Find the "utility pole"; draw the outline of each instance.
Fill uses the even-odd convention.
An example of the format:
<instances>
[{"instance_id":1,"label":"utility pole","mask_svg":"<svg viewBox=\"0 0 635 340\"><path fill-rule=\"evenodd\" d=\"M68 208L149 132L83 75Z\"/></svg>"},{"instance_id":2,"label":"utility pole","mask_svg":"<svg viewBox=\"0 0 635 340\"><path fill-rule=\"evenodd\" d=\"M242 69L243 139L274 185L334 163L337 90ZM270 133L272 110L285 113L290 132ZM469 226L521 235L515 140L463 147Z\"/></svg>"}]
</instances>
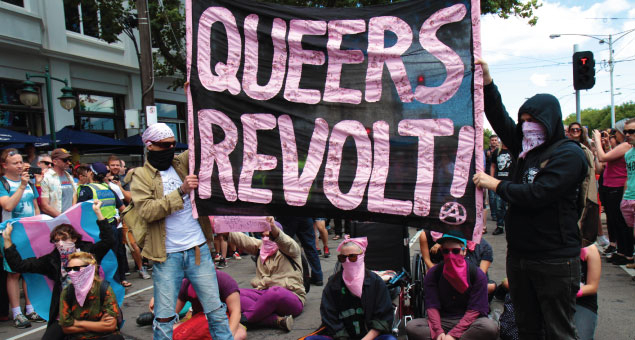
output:
<instances>
[{"instance_id":1,"label":"utility pole","mask_svg":"<svg viewBox=\"0 0 635 340\"><path fill-rule=\"evenodd\" d=\"M154 82L152 52L150 30L150 25L147 0L136 0L140 46L140 68L142 88L142 112L144 113L141 125L142 130L143 129L147 128L147 117L146 106L154 106L154 90L153 92Z\"/></svg>"},{"instance_id":2,"label":"utility pole","mask_svg":"<svg viewBox=\"0 0 635 340\"><path fill-rule=\"evenodd\" d=\"M615 128L615 115L614 94L614 89L613 74L614 70L613 49L613 43L612 36L610 33L608 37L609 53L609 66L610 76L611 110L611 128Z\"/></svg>"}]
</instances>

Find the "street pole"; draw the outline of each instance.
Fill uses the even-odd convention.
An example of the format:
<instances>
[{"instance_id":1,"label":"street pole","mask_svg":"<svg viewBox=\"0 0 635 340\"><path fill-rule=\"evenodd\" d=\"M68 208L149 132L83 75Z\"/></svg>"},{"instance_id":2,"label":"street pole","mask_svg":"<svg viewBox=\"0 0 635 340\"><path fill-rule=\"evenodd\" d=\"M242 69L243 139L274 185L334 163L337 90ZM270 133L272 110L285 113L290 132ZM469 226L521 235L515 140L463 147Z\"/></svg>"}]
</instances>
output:
<instances>
[{"instance_id":1,"label":"street pole","mask_svg":"<svg viewBox=\"0 0 635 340\"><path fill-rule=\"evenodd\" d=\"M610 33L609 35L608 43L609 45L609 60L610 82L611 104L611 128L615 128L615 116L614 95L614 86L613 75L614 67L612 39L612 35Z\"/></svg>"},{"instance_id":2,"label":"street pole","mask_svg":"<svg viewBox=\"0 0 635 340\"><path fill-rule=\"evenodd\" d=\"M46 66L44 75L47 99L47 103L49 116L50 134L53 147L55 149L57 148L56 139L56 135L54 117L52 100L51 85L51 80L48 66Z\"/></svg>"},{"instance_id":3,"label":"street pole","mask_svg":"<svg viewBox=\"0 0 635 340\"><path fill-rule=\"evenodd\" d=\"M147 117L146 106L154 106L154 92L153 90L154 84L153 65L150 29L147 0L136 0L137 9L140 50L140 68L142 88L142 111L144 114L142 121L141 128L145 130L147 122Z\"/></svg>"},{"instance_id":4,"label":"street pole","mask_svg":"<svg viewBox=\"0 0 635 340\"><path fill-rule=\"evenodd\" d=\"M580 91L578 90L575 91L576 101L576 120L580 125L581 123L581 117L580 98ZM578 53L578 44L575 44L573 45L573 49L574 55L577 51Z\"/></svg>"}]
</instances>

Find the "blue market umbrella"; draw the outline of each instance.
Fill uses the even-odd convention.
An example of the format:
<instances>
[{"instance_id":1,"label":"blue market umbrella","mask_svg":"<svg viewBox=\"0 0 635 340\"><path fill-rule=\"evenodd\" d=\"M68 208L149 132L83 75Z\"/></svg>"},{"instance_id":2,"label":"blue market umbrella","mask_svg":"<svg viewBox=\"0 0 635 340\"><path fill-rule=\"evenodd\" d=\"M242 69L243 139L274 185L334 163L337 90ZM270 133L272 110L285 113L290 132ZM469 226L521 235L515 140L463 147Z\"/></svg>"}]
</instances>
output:
<instances>
[{"instance_id":1,"label":"blue market umbrella","mask_svg":"<svg viewBox=\"0 0 635 340\"><path fill-rule=\"evenodd\" d=\"M74 129L69 127L66 127L56 132L57 145L88 145L113 146L124 147L130 145L122 141L96 134ZM45 142L50 142L50 135L41 136Z\"/></svg>"},{"instance_id":2,"label":"blue market umbrella","mask_svg":"<svg viewBox=\"0 0 635 340\"><path fill-rule=\"evenodd\" d=\"M0 128L0 143L5 144L5 143L12 144L36 143L40 143L45 142L42 137L37 137L10 130L6 129Z\"/></svg>"},{"instance_id":3,"label":"blue market umbrella","mask_svg":"<svg viewBox=\"0 0 635 340\"><path fill-rule=\"evenodd\" d=\"M124 139L122 140L125 142L129 145L131 146L140 147L146 147L143 143L141 135L137 134ZM175 148L177 149L181 149L183 150L188 149L188 145L183 143L177 142Z\"/></svg>"}]
</instances>

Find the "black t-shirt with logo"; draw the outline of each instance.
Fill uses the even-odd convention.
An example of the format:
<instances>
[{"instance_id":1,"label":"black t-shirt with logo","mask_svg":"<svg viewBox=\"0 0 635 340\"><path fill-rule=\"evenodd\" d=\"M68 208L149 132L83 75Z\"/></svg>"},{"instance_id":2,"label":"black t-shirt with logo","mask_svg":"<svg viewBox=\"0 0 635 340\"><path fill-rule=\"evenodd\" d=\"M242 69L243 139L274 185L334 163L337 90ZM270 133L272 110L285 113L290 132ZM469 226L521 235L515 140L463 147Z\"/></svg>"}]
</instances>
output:
<instances>
[{"instance_id":1,"label":"black t-shirt with logo","mask_svg":"<svg viewBox=\"0 0 635 340\"><path fill-rule=\"evenodd\" d=\"M495 168L494 177L500 180L511 180L511 174L514 162L513 158L509 150L505 149L501 149L500 151L496 151L493 156L492 159Z\"/></svg>"}]
</instances>

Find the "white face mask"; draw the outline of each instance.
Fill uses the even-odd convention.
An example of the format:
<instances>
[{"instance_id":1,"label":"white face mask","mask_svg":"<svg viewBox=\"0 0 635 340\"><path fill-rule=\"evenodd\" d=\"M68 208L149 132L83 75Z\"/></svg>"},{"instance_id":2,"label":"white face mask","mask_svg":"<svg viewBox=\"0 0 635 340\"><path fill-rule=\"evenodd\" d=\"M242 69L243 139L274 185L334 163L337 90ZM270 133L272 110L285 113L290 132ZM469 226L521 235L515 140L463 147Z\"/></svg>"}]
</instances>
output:
<instances>
[{"instance_id":1,"label":"white face mask","mask_svg":"<svg viewBox=\"0 0 635 340\"><path fill-rule=\"evenodd\" d=\"M524 158L529 151L543 144L546 140L546 133L545 128L542 124L534 122L523 122L522 125L523 136L522 145L522 151L519 155L519 158Z\"/></svg>"}]
</instances>

